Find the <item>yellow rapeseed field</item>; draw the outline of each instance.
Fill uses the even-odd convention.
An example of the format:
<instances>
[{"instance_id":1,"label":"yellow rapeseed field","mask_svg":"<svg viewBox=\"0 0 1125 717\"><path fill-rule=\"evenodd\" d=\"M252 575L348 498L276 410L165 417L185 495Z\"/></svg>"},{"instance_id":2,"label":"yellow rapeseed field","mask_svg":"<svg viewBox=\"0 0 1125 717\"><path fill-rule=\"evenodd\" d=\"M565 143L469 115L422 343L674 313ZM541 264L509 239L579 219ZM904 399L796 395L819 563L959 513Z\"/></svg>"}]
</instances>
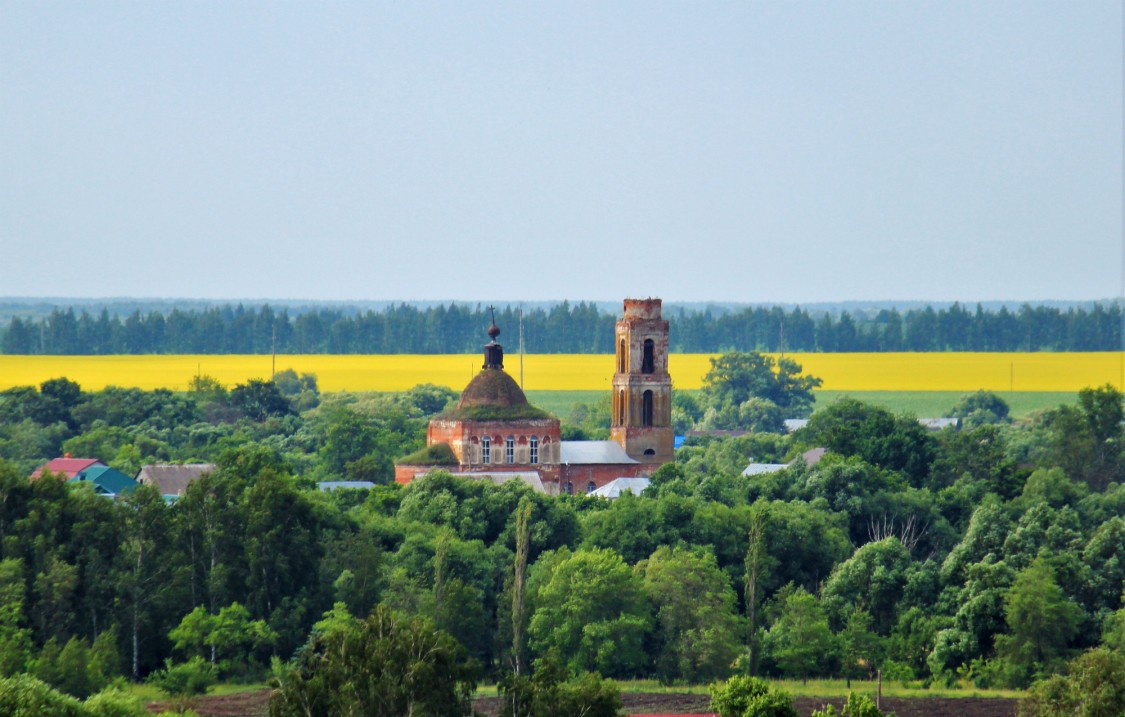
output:
<instances>
[{"instance_id":1,"label":"yellow rapeseed field","mask_svg":"<svg viewBox=\"0 0 1125 717\"><path fill-rule=\"evenodd\" d=\"M850 391L971 391L979 389L998 391L1072 391L1108 383L1121 387L1125 357L1122 352L1093 352L1089 353L924 353L788 354L810 374L823 378L823 389ZM161 387L182 391L196 374L208 375L229 386L254 378L269 378L272 358L267 355L25 356L0 355L0 389L23 385L36 385L47 379L64 376L79 383L86 390L97 390L109 385L150 389ZM291 368L300 373L315 373L322 391L400 391L421 383L434 383L460 390L480 368L481 357L475 355L278 355L276 370ZM529 390L608 390L614 368L613 355L537 355L523 357L524 387ZM710 366L708 354L675 354L670 357L670 371L676 388L697 389ZM507 372L520 379L520 357L509 354L505 359Z\"/></svg>"}]
</instances>

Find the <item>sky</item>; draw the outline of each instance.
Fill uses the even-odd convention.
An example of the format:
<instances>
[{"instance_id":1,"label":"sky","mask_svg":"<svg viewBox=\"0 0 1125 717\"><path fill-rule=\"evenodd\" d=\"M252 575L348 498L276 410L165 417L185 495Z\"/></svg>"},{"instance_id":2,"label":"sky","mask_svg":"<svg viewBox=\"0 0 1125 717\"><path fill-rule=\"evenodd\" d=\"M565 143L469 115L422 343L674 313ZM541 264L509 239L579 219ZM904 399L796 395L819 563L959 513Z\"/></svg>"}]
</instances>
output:
<instances>
[{"instance_id":1,"label":"sky","mask_svg":"<svg viewBox=\"0 0 1125 717\"><path fill-rule=\"evenodd\" d=\"M0 0L0 296L359 300L614 300L628 296L688 301L791 303L860 300L1080 300L1119 297L1123 287L1122 3L1097 0L661 2L210 2L36 2Z\"/></svg>"}]
</instances>

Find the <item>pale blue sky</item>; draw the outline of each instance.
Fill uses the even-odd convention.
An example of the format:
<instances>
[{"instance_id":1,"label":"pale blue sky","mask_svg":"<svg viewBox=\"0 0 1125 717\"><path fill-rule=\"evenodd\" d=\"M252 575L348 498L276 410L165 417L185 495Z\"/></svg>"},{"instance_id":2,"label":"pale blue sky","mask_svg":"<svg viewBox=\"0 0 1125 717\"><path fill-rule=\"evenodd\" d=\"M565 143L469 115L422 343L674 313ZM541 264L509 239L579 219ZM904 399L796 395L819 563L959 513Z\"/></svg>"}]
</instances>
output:
<instances>
[{"instance_id":1,"label":"pale blue sky","mask_svg":"<svg viewBox=\"0 0 1125 717\"><path fill-rule=\"evenodd\" d=\"M564 2L317 2L0 2L0 296L114 296L220 298L571 300L653 295L673 301L793 302L895 299L949 300L1106 298L1118 295L1122 274L1122 10L1121 2Z\"/></svg>"}]
</instances>

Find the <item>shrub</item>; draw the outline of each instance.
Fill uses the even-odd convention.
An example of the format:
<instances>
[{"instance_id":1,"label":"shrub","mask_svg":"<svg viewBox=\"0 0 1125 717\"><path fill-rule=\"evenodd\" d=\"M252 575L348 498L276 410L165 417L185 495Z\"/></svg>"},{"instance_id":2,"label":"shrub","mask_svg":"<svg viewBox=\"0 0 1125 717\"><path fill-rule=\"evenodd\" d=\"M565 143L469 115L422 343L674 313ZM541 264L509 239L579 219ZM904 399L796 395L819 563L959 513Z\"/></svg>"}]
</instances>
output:
<instances>
[{"instance_id":1,"label":"shrub","mask_svg":"<svg viewBox=\"0 0 1125 717\"><path fill-rule=\"evenodd\" d=\"M90 697L85 703L86 713L92 717L149 717L149 714L140 698L129 694L118 688L109 688Z\"/></svg>"},{"instance_id":2,"label":"shrub","mask_svg":"<svg viewBox=\"0 0 1125 717\"><path fill-rule=\"evenodd\" d=\"M197 656L186 662L174 666L170 659L166 660L164 669L156 671L149 676L148 682L167 694L176 702L181 711L187 707L195 696L204 694L216 681L216 674L213 666L202 658Z\"/></svg>"},{"instance_id":3,"label":"shrub","mask_svg":"<svg viewBox=\"0 0 1125 717\"><path fill-rule=\"evenodd\" d=\"M27 674L23 674L8 678L0 678L0 714L9 717L86 717L86 712L78 700L55 690L45 683Z\"/></svg>"},{"instance_id":4,"label":"shrub","mask_svg":"<svg viewBox=\"0 0 1125 717\"><path fill-rule=\"evenodd\" d=\"M827 705L824 710L816 710L812 711L812 717L885 717L886 713L882 712L868 696L849 692L849 696L841 712L837 712L832 705ZM894 713L889 713L892 717Z\"/></svg>"},{"instance_id":5,"label":"shrub","mask_svg":"<svg viewBox=\"0 0 1125 717\"><path fill-rule=\"evenodd\" d=\"M1029 692L1028 696L1020 705L1020 717L1118 717L1125 713L1125 656L1103 647L1090 650L1069 663L1068 677L1053 676L1034 685Z\"/></svg>"},{"instance_id":6,"label":"shrub","mask_svg":"<svg viewBox=\"0 0 1125 717\"><path fill-rule=\"evenodd\" d=\"M719 717L797 717L791 697L785 692L771 689L765 681L757 678L738 675L723 683L712 684L710 688L711 698L711 709L715 711Z\"/></svg>"}]
</instances>

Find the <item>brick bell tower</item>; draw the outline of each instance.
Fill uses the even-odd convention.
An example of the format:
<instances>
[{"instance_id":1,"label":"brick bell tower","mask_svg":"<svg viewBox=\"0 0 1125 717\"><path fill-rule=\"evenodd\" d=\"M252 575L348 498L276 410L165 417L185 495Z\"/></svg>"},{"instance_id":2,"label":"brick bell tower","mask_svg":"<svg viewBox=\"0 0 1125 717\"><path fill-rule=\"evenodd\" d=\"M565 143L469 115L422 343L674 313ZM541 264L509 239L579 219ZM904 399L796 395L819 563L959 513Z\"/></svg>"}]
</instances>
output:
<instances>
[{"instance_id":1,"label":"brick bell tower","mask_svg":"<svg viewBox=\"0 0 1125 717\"><path fill-rule=\"evenodd\" d=\"M613 389L611 438L623 446L629 456L641 462L659 465L673 460L674 432L671 423L671 378L668 371L669 322L661 318L661 299L625 299L623 315L615 326L616 368L612 383Z\"/></svg>"}]
</instances>

